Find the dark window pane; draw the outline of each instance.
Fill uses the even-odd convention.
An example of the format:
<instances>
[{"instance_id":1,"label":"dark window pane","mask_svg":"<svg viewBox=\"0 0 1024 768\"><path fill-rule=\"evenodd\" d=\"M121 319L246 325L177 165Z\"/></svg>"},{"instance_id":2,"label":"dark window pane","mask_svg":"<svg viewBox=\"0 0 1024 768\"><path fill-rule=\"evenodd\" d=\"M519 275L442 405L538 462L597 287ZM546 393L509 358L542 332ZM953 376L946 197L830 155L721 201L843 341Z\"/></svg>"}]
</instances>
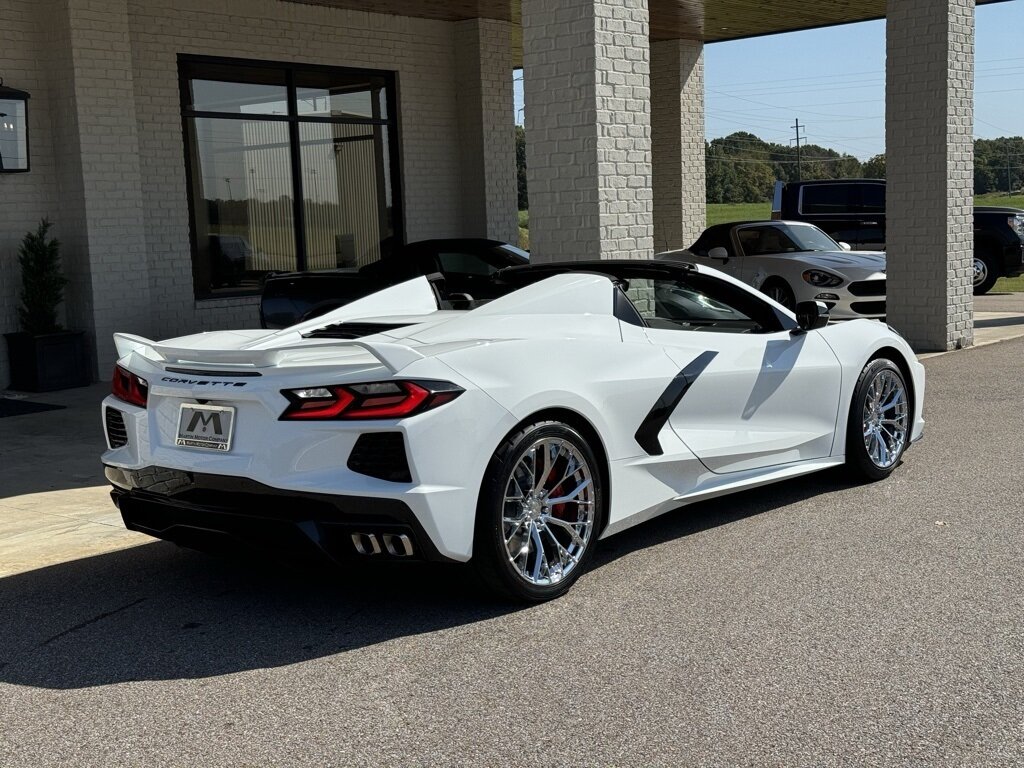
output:
<instances>
[{"instance_id":1,"label":"dark window pane","mask_svg":"<svg viewBox=\"0 0 1024 768\"><path fill-rule=\"evenodd\" d=\"M863 213L877 213L881 214L885 212L885 186L880 184L865 184L861 186L862 192L862 203L861 208Z\"/></svg>"},{"instance_id":2,"label":"dark window pane","mask_svg":"<svg viewBox=\"0 0 1024 768\"><path fill-rule=\"evenodd\" d=\"M387 119L386 92L386 80L382 77L355 73L308 71L297 71L296 76L297 111L300 116L373 119Z\"/></svg>"},{"instance_id":3,"label":"dark window pane","mask_svg":"<svg viewBox=\"0 0 1024 768\"><path fill-rule=\"evenodd\" d=\"M292 201L293 196L287 124L278 122L204 118L188 119L196 246L194 267L197 293L204 296L258 290L261 278L270 270L295 270L297 266Z\"/></svg>"},{"instance_id":4,"label":"dark window pane","mask_svg":"<svg viewBox=\"0 0 1024 768\"><path fill-rule=\"evenodd\" d=\"M451 274L474 275L487 276L497 271L499 267L487 262L497 260L493 257L487 260L481 255L463 252L443 252L438 254L438 258L441 269L444 273Z\"/></svg>"},{"instance_id":5,"label":"dark window pane","mask_svg":"<svg viewBox=\"0 0 1024 768\"><path fill-rule=\"evenodd\" d=\"M851 185L811 185L803 187L800 209L802 214L845 214L854 212L856 198L858 194L855 186Z\"/></svg>"},{"instance_id":6,"label":"dark window pane","mask_svg":"<svg viewBox=\"0 0 1024 768\"><path fill-rule=\"evenodd\" d=\"M0 100L0 168L7 170L26 170L28 166L28 154L26 124L26 106L23 100Z\"/></svg>"},{"instance_id":7,"label":"dark window pane","mask_svg":"<svg viewBox=\"0 0 1024 768\"><path fill-rule=\"evenodd\" d=\"M381 258L385 239L392 237L390 173L387 130L381 126L334 123L304 123L299 124L304 201L308 269L362 266Z\"/></svg>"}]
</instances>

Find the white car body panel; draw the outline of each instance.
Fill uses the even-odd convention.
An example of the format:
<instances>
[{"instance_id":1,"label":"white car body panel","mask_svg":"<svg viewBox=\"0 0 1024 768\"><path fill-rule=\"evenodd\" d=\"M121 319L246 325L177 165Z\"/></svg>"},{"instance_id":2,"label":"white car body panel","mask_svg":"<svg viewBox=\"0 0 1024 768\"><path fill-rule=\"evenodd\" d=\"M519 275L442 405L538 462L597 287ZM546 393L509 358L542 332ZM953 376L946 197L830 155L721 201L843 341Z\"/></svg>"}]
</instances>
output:
<instances>
[{"instance_id":1,"label":"white car body panel","mask_svg":"<svg viewBox=\"0 0 1024 768\"><path fill-rule=\"evenodd\" d=\"M796 336L783 332L759 336L754 344L747 335L716 334L709 347L718 353L673 413L669 423L710 470L725 473L825 457L831 453L837 411L841 375L835 355L816 331ZM694 355L693 340L684 348L677 331L648 329L651 339L666 346L668 354L682 367ZM804 399L805 407L795 412L791 404ZM821 392L819 398L803 398L804 392Z\"/></svg>"},{"instance_id":2,"label":"white car body panel","mask_svg":"<svg viewBox=\"0 0 1024 768\"><path fill-rule=\"evenodd\" d=\"M110 395L102 404L123 413L129 443L103 453L103 464L130 471L153 467L251 480L284 491L368 499L395 499L405 503L441 556L463 562L472 556L474 523L481 482L494 451L520 423L552 409L575 415L591 427L608 466L610 498L605 536L685 504L843 463L847 414L858 375L872 355L885 346L903 356L915 392L912 440L922 434L923 371L906 342L883 324L861 320L804 333L745 334L662 330L625 322L615 315L615 288L607 276L580 272L557 275L527 286L472 311L440 311L427 278L418 278L346 305L326 315L281 331L236 331L199 334L158 342L117 333L119 364L149 382L148 407L140 409ZM452 402L408 418L364 421L279 421L289 402L282 390L387 379L450 381L466 391ZM180 405L199 401L236 408L233 448L225 454L174 445ZM384 481L349 469L345 462L360 434L379 431L403 434L412 482ZM662 452L653 456L637 441L638 428L679 371L707 352L716 353L656 435ZM352 340L303 338L302 333L349 320L411 324ZM699 265L698 270L736 286L784 312L779 306L733 278Z\"/></svg>"}]
</instances>

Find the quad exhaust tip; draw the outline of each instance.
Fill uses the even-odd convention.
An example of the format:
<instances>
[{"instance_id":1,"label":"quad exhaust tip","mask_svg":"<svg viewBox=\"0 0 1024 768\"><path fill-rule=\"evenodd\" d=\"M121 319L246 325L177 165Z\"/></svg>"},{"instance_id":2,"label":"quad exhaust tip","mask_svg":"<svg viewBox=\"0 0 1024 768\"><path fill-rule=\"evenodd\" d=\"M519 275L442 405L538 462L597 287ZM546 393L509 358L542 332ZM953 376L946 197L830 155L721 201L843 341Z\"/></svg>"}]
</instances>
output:
<instances>
[{"instance_id":1,"label":"quad exhaust tip","mask_svg":"<svg viewBox=\"0 0 1024 768\"><path fill-rule=\"evenodd\" d=\"M378 555L384 552L391 556L401 558L410 557L415 553L410 537L405 534L386 533L382 534L357 532L351 534L351 539L356 552L361 555L369 556Z\"/></svg>"}]
</instances>

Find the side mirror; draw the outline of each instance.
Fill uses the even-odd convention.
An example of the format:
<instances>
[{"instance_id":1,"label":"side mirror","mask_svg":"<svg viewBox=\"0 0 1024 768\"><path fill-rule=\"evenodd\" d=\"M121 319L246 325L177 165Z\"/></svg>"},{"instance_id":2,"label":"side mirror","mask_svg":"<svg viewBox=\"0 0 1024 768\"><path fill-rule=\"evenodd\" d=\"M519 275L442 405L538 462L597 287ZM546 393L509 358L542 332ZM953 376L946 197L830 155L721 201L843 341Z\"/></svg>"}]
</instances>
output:
<instances>
[{"instance_id":1,"label":"side mirror","mask_svg":"<svg viewBox=\"0 0 1024 768\"><path fill-rule=\"evenodd\" d=\"M824 302L818 301L805 301L797 303L795 312L799 326L803 331L808 331L818 329L826 326L830 316L828 307Z\"/></svg>"},{"instance_id":2,"label":"side mirror","mask_svg":"<svg viewBox=\"0 0 1024 768\"><path fill-rule=\"evenodd\" d=\"M708 254L708 258L719 260L726 262L729 260L729 253L724 247L718 246L709 250Z\"/></svg>"},{"instance_id":3,"label":"side mirror","mask_svg":"<svg viewBox=\"0 0 1024 768\"><path fill-rule=\"evenodd\" d=\"M839 241L838 244L843 251L851 251L851 247L849 243L843 241Z\"/></svg>"}]
</instances>

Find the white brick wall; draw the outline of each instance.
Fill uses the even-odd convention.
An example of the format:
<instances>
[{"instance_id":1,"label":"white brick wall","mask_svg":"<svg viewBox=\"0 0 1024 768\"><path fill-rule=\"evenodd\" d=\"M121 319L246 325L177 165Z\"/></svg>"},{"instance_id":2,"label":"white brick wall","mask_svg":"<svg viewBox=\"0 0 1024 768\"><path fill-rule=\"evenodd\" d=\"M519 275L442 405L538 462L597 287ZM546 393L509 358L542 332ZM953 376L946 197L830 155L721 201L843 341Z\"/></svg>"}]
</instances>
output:
<instances>
[{"instance_id":1,"label":"white brick wall","mask_svg":"<svg viewBox=\"0 0 1024 768\"><path fill-rule=\"evenodd\" d=\"M652 138L654 247L656 252L689 247L706 227L706 193L703 42L687 40L669 40L651 43Z\"/></svg>"},{"instance_id":2,"label":"white brick wall","mask_svg":"<svg viewBox=\"0 0 1024 768\"><path fill-rule=\"evenodd\" d=\"M483 237L518 243L518 230L514 119L512 28L508 22L488 19L470 19L455 23L456 88L459 111L459 133L463 159L462 174L462 207L464 214L464 230L467 236Z\"/></svg>"},{"instance_id":3,"label":"white brick wall","mask_svg":"<svg viewBox=\"0 0 1024 768\"><path fill-rule=\"evenodd\" d=\"M888 0L887 43L886 145L887 149L887 274L890 299L887 304L888 319L918 350L947 350L972 344L973 335L972 257L973 251L973 116L974 0Z\"/></svg>"},{"instance_id":4,"label":"white brick wall","mask_svg":"<svg viewBox=\"0 0 1024 768\"><path fill-rule=\"evenodd\" d=\"M528 179L531 206L530 233L533 260L608 258L649 258L653 251L649 62L649 18L646 0L565 0L556 4L543 0L523 0L524 81Z\"/></svg>"}]
</instances>

